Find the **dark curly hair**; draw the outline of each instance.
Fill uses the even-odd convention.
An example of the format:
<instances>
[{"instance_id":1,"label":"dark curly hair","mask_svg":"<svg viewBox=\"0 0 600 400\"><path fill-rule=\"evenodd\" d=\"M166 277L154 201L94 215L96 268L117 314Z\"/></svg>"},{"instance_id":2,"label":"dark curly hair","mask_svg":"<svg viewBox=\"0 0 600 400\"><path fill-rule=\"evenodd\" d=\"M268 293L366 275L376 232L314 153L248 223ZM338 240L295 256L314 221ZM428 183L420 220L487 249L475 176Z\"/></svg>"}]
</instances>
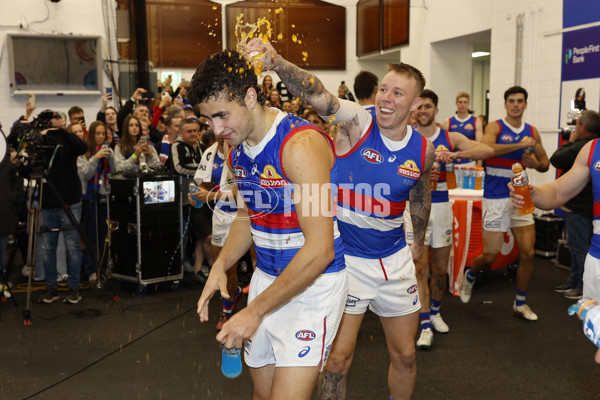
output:
<instances>
[{"instance_id":1,"label":"dark curly hair","mask_svg":"<svg viewBox=\"0 0 600 400\"><path fill-rule=\"evenodd\" d=\"M243 105L247 90L251 87L256 89L259 103L264 106L264 99L258 85L257 77L251 65L243 57L238 51L228 50L208 56L200 65L193 76L187 95L192 104L198 104L212 98L217 99L221 93L226 92L230 100L234 100Z\"/></svg>"}]
</instances>

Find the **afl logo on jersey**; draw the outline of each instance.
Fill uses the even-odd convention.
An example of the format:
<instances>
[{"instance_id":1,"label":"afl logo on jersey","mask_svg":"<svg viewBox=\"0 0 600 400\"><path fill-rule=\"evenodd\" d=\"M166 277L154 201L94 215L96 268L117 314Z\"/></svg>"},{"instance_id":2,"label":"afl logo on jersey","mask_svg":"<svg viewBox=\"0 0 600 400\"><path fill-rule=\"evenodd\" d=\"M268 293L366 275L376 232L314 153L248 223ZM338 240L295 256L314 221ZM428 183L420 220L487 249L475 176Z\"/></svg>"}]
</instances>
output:
<instances>
[{"instance_id":1,"label":"afl logo on jersey","mask_svg":"<svg viewBox=\"0 0 600 400\"><path fill-rule=\"evenodd\" d=\"M235 177L238 179L245 179L247 176L247 172L243 167L239 166L235 166L234 169Z\"/></svg>"},{"instance_id":2,"label":"afl logo on jersey","mask_svg":"<svg viewBox=\"0 0 600 400\"><path fill-rule=\"evenodd\" d=\"M594 163L593 167L596 171L600 171L600 161L596 161L598 162Z\"/></svg>"},{"instance_id":3,"label":"afl logo on jersey","mask_svg":"<svg viewBox=\"0 0 600 400\"><path fill-rule=\"evenodd\" d=\"M305 341L310 341L316 338L316 334L312 331L308 330L301 330L295 333L295 335L298 340Z\"/></svg>"},{"instance_id":4,"label":"afl logo on jersey","mask_svg":"<svg viewBox=\"0 0 600 400\"><path fill-rule=\"evenodd\" d=\"M361 155L365 160L371 163L376 164L381 164L383 161L383 157L380 153L373 149L367 148L366 148L362 150Z\"/></svg>"},{"instance_id":5,"label":"afl logo on jersey","mask_svg":"<svg viewBox=\"0 0 600 400\"><path fill-rule=\"evenodd\" d=\"M420 170L416 164L413 160L407 160L402 165L398 167L398 174L407 177L415 179L419 179L420 175Z\"/></svg>"},{"instance_id":6,"label":"afl logo on jersey","mask_svg":"<svg viewBox=\"0 0 600 400\"><path fill-rule=\"evenodd\" d=\"M415 284L411 286L407 289L407 293L412 294L414 294L417 290L417 285Z\"/></svg>"},{"instance_id":7,"label":"afl logo on jersey","mask_svg":"<svg viewBox=\"0 0 600 400\"><path fill-rule=\"evenodd\" d=\"M510 142L512 141L512 137L508 134L505 134L500 137L500 141L505 142Z\"/></svg>"}]
</instances>

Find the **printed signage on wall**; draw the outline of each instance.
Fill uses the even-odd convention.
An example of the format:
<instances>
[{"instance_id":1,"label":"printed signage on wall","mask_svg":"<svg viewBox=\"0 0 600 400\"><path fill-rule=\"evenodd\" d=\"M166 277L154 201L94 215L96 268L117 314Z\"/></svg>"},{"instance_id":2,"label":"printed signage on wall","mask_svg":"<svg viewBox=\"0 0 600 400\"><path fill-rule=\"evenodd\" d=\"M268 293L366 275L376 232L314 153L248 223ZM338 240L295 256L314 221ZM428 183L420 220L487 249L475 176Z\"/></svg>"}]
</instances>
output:
<instances>
[{"instance_id":1,"label":"printed signage on wall","mask_svg":"<svg viewBox=\"0 0 600 400\"><path fill-rule=\"evenodd\" d=\"M591 28L563 33L563 50L562 81L585 79L600 77L600 26Z\"/></svg>"}]
</instances>

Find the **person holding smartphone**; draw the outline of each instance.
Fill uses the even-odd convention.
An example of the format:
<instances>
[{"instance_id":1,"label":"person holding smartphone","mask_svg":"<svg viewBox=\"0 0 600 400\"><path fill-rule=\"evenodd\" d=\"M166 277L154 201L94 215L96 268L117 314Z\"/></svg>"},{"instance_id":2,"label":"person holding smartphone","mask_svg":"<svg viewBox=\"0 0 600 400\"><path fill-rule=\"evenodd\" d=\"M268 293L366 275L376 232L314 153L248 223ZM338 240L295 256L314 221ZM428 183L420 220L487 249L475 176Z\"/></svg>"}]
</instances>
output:
<instances>
[{"instance_id":1,"label":"person holding smartphone","mask_svg":"<svg viewBox=\"0 0 600 400\"><path fill-rule=\"evenodd\" d=\"M88 150L85 154L78 157L77 164L79 177L81 181L83 198L82 206L82 225L88 238L93 246L101 268L105 268L107 259L102 260L104 238L107 234L107 226L104 222L107 218L107 203L106 199L109 174L116 169L113 152L107 141L108 130L102 121L94 121L90 126L89 134L85 140ZM84 263L89 282L95 282L98 275L96 263L91 251L87 248L84 252Z\"/></svg>"},{"instance_id":2,"label":"person holding smartphone","mask_svg":"<svg viewBox=\"0 0 600 400\"><path fill-rule=\"evenodd\" d=\"M162 165L154 148L147 141L147 136L142 136L142 132L140 120L133 115L126 117L122 127L122 137L120 141L116 146L114 155L117 172L134 171L138 171L140 165L146 165L150 168L157 168Z\"/></svg>"}]
</instances>

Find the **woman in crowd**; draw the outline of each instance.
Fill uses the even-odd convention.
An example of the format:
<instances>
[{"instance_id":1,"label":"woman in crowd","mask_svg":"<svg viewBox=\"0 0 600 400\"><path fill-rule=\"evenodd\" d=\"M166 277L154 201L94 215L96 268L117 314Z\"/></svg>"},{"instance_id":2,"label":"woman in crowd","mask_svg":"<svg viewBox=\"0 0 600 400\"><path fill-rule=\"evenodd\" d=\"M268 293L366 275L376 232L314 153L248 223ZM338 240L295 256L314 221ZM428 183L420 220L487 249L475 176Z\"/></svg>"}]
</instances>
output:
<instances>
[{"instance_id":1,"label":"woman in crowd","mask_svg":"<svg viewBox=\"0 0 600 400\"><path fill-rule=\"evenodd\" d=\"M115 170L113 152L107 140L107 129L104 123L100 121L95 121L90 125L86 142L89 150L77 160L78 172L82 185L83 196L82 219L82 226L93 248L93 252L86 248L84 253L85 267L90 282L94 282L97 278L97 267L92 253L95 253L102 268L106 265L106 256L103 257L103 243L108 231L106 222L107 218L107 194L108 174Z\"/></svg>"},{"instance_id":2,"label":"woman in crowd","mask_svg":"<svg viewBox=\"0 0 600 400\"><path fill-rule=\"evenodd\" d=\"M157 168L162 165L155 150L148 141L147 136L142 141L142 127L139 119L130 114L125 118L121 132L122 136L120 142L116 145L114 155L115 163L117 172L133 171L137 171L140 165L144 163L151 168Z\"/></svg>"},{"instance_id":3,"label":"woman in crowd","mask_svg":"<svg viewBox=\"0 0 600 400\"><path fill-rule=\"evenodd\" d=\"M261 86L261 91L265 99L269 99L270 97L271 91L275 89L274 85L273 84L272 77L268 75L265 75Z\"/></svg>"}]
</instances>

